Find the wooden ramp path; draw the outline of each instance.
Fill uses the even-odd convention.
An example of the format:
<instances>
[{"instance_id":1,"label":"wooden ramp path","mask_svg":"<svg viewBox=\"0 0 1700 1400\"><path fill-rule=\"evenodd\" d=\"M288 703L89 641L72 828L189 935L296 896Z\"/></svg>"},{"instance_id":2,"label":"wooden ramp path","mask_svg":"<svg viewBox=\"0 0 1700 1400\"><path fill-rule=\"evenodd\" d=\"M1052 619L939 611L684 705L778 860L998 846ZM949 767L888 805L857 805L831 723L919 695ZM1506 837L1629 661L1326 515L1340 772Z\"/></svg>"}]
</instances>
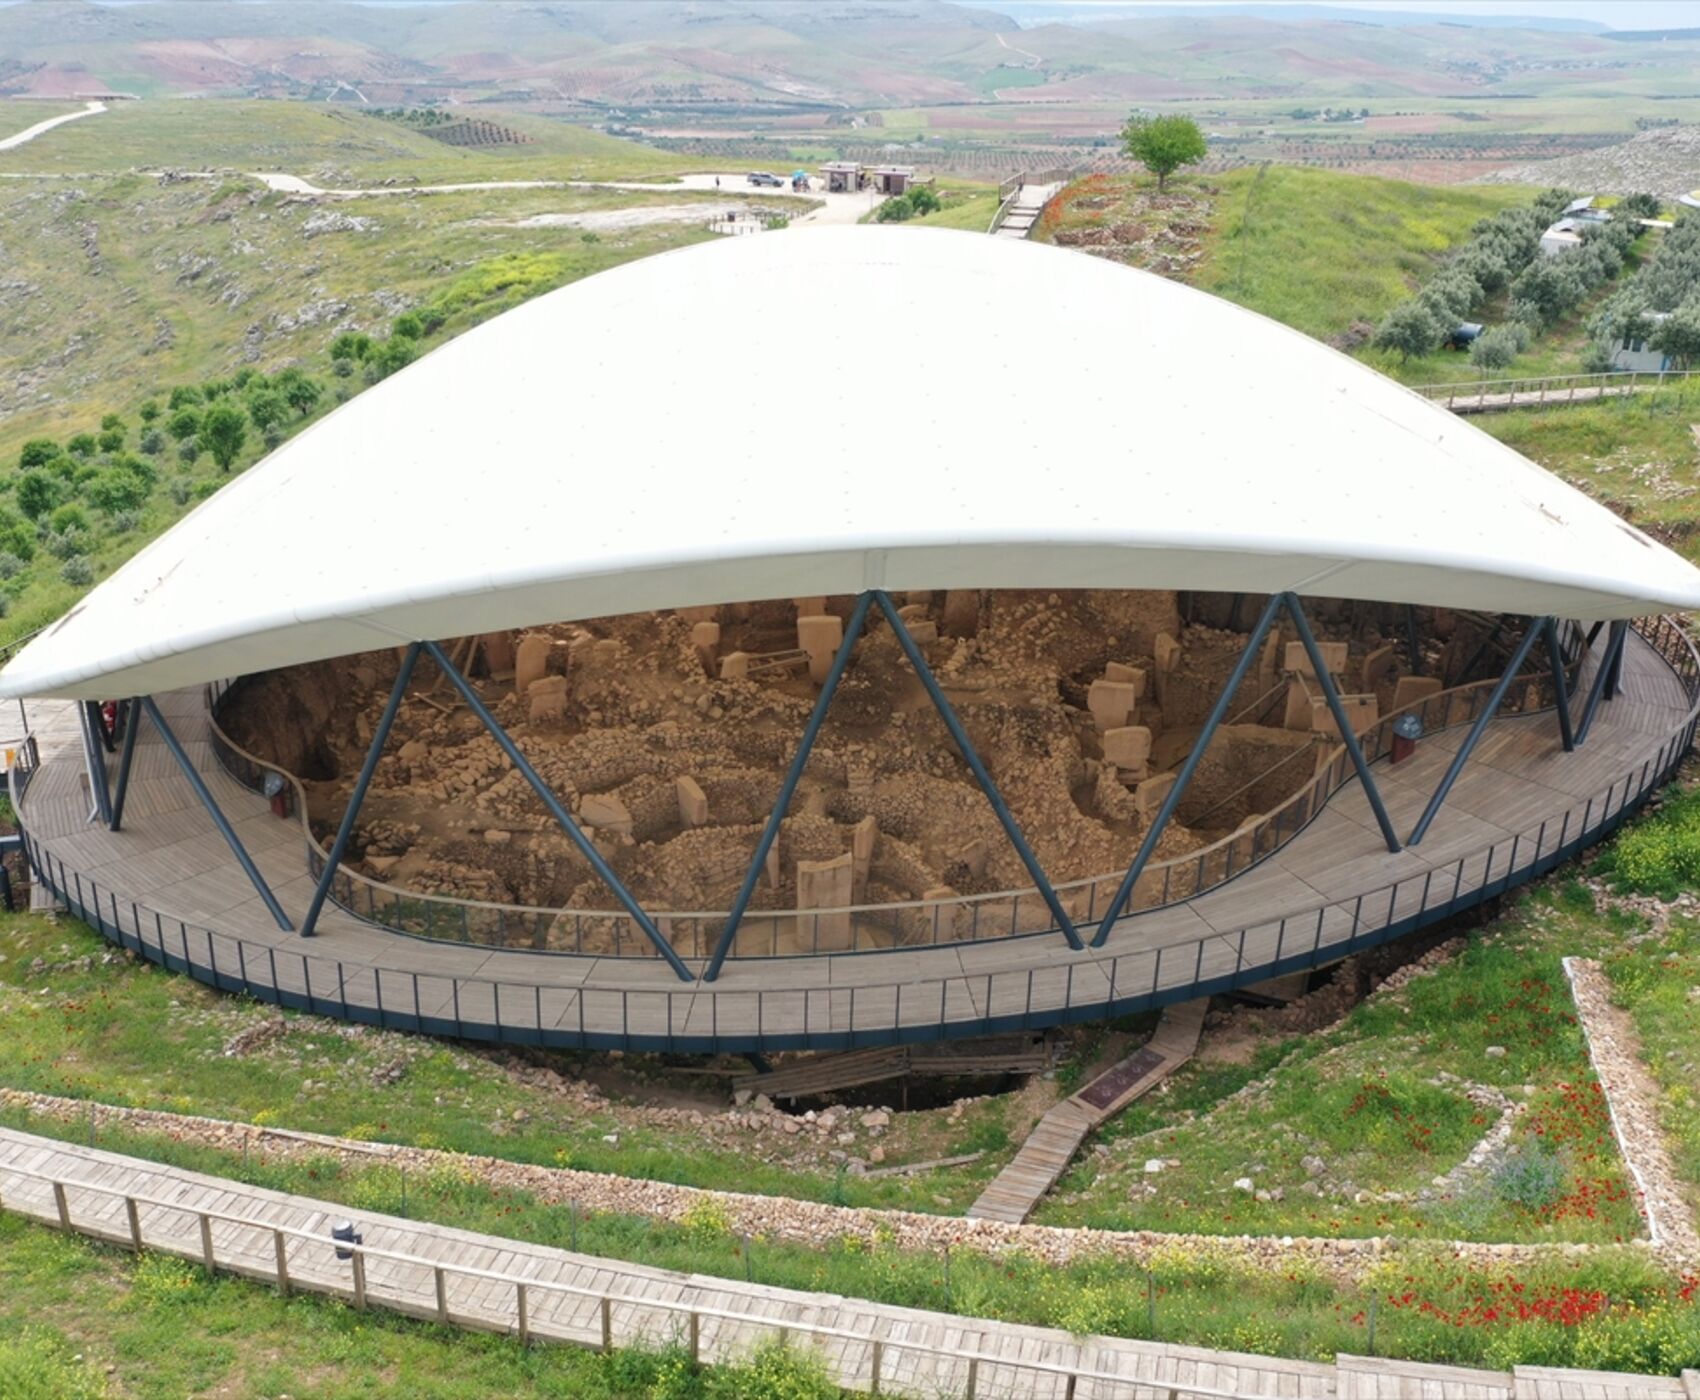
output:
<instances>
[{"instance_id":1,"label":"wooden ramp path","mask_svg":"<svg viewBox=\"0 0 1700 1400\"><path fill-rule=\"evenodd\" d=\"M1065 1170L1088 1133L1160 1082L1195 1054L1208 1003L1208 997L1166 1007L1152 1036L1141 1048L1044 1114L1012 1160L966 1212L970 1218L1022 1223Z\"/></svg>"},{"instance_id":2,"label":"wooden ramp path","mask_svg":"<svg viewBox=\"0 0 1700 1400\"><path fill-rule=\"evenodd\" d=\"M1028 1034L824 1053L765 1072L740 1075L733 1079L734 1092L762 1093L773 1099L795 1099L917 1074L949 1076L1032 1073L1045 1069L1050 1059L1043 1039Z\"/></svg>"},{"instance_id":3,"label":"wooden ramp path","mask_svg":"<svg viewBox=\"0 0 1700 1400\"><path fill-rule=\"evenodd\" d=\"M1342 1356L1332 1365L1057 1331L663 1270L395 1217L391 1218L0 1127L0 1207L58 1228L142 1251L153 1250L290 1290L323 1294L462 1327L599 1349L678 1343L706 1363L737 1359L770 1338L814 1351L844 1388L893 1396L966 1397L970 1400L1493 1400L1700 1400L1700 1372L1679 1379L1525 1368L1505 1373ZM330 1231L343 1218L352 1218L363 1239L339 1260Z\"/></svg>"}]
</instances>

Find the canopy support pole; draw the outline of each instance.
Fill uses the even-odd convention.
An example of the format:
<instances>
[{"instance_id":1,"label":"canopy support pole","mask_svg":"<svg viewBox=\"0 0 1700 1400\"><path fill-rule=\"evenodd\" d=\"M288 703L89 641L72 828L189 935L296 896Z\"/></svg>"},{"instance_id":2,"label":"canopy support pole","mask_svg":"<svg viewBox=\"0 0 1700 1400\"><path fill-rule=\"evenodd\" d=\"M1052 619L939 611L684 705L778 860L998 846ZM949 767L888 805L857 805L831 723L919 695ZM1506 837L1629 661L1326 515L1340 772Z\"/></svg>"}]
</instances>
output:
<instances>
[{"instance_id":1,"label":"canopy support pole","mask_svg":"<svg viewBox=\"0 0 1700 1400\"><path fill-rule=\"evenodd\" d=\"M111 804L105 760L104 730L99 714L98 701L84 701L78 703L92 804L90 820L98 820L105 824L111 823Z\"/></svg>"},{"instance_id":2,"label":"canopy support pole","mask_svg":"<svg viewBox=\"0 0 1700 1400\"><path fill-rule=\"evenodd\" d=\"M1562 745L1564 752L1572 752L1576 746L1570 711L1570 699L1561 647L1559 643L1556 620L1550 617L1545 622L1542 629L1555 692L1555 706L1558 716Z\"/></svg>"},{"instance_id":3,"label":"canopy support pole","mask_svg":"<svg viewBox=\"0 0 1700 1400\"><path fill-rule=\"evenodd\" d=\"M1084 945L1075 926L1060 901L954 710L910 635L887 592L878 589L875 595L880 608L959 751L968 765L1049 910L1073 950L1082 951Z\"/></svg>"},{"instance_id":4,"label":"canopy support pole","mask_svg":"<svg viewBox=\"0 0 1700 1400\"><path fill-rule=\"evenodd\" d=\"M120 828L129 784L134 753L141 718L134 698L121 703L120 713L124 719L124 731L120 762L115 792L113 796L110 823L110 830L117 832Z\"/></svg>"},{"instance_id":5,"label":"canopy support pole","mask_svg":"<svg viewBox=\"0 0 1700 1400\"><path fill-rule=\"evenodd\" d=\"M141 701L144 711L153 723L170 753L281 930L287 932L293 932L292 925L235 831L221 810L201 775L190 760L160 711L152 696L143 696Z\"/></svg>"},{"instance_id":6,"label":"canopy support pole","mask_svg":"<svg viewBox=\"0 0 1700 1400\"><path fill-rule=\"evenodd\" d=\"M1093 947L1102 946L1134 889L1203 757L1232 700L1254 663L1258 650L1282 607L1285 595L1277 594L1271 596L1238 661L1181 770L1150 825L1134 858L1109 904L1091 943Z\"/></svg>"},{"instance_id":7,"label":"canopy support pole","mask_svg":"<svg viewBox=\"0 0 1700 1400\"><path fill-rule=\"evenodd\" d=\"M692 981L691 974L679 956L566 809L436 642L425 641L423 647L534 791L569 838L678 977L684 981Z\"/></svg>"},{"instance_id":8,"label":"canopy support pole","mask_svg":"<svg viewBox=\"0 0 1700 1400\"><path fill-rule=\"evenodd\" d=\"M728 954L808 760L831 701L841 681L875 596L870 590L859 595L844 630L841 641L768 818L743 881L703 975L703 982L715 982Z\"/></svg>"},{"instance_id":9,"label":"canopy support pole","mask_svg":"<svg viewBox=\"0 0 1700 1400\"><path fill-rule=\"evenodd\" d=\"M1481 641L1457 675L1455 684L1462 685L1468 682L1469 675L1477 663L1486 653L1499 636L1504 627L1505 621L1504 615L1500 615L1490 630Z\"/></svg>"},{"instance_id":10,"label":"canopy support pole","mask_svg":"<svg viewBox=\"0 0 1700 1400\"><path fill-rule=\"evenodd\" d=\"M1407 846L1415 846L1423 839L1471 754L1491 721L1529 654L1537 637L1544 632L1544 621L1531 618L1525 634L1449 766L1407 841Z\"/></svg>"},{"instance_id":11,"label":"canopy support pole","mask_svg":"<svg viewBox=\"0 0 1700 1400\"><path fill-rule=\"evenodd\" d=\"M1616 658L1624 644L1627 631L1627 622L1612 621L1607 642L1601 653L1595 675L1591 684L1581 720L1576 732L1576 743L1580 745L1585 742L1591 730L1600 701L1604 698L1607 686Z\"/></svg>"},{"instance_id":12,"label":"canopy support pole","mask_svg":"<svg viewBox=\"0 0 1700 1400\"><path fill-rule=\"evenodd\" d=\"M314 937L318 918L349 844L356 820L413 674L422 646L414 642L406 650L388 701L373 735L364 763L343 815L300 930L301 937Z\"/></svg>"},{"instance_id":13,"label":"canopy support pole","mask_svg":"<svg viewBox=\"0 0 1700 1400\"><path fill-rule=\"evenodd\" d=\"M1319 647L1315 640L1297 595L1290 592L1280 596L1294 624L1320 685L1389 852L1399 853L1401 846L1357 737L1350 724L1333 678L1327 669Z\"/></svg>"},{"instance_id":14,"label":"canopy support pole","mask_svg":"<svg viewBox=\"0 0 1700 1400\"><path fill-rule=\"evenodd\" d=\"M1415 609L1412 604L1405 604L1403 609L1410 674L1419 678L1422 674L1422 658Z\"/></svg>"}]
</instances>

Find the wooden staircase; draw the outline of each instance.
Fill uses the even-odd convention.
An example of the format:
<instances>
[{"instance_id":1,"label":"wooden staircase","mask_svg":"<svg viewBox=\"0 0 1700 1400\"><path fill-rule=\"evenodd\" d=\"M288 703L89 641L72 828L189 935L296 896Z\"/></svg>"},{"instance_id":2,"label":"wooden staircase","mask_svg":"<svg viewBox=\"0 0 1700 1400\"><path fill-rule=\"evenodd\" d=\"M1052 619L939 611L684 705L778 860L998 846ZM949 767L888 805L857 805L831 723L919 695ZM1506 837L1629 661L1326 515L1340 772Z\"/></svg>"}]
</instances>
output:
<instances>
[{"instance_id":1,"label":"wooden staircase","mask_svg":"<svg viewBox=\"0 0 1700 1400\"><path fill-rule=\"evenodd\" d=\"M968 1218L1022 1223L1065 1170L1088 1133L1156 1085L1192 1057L1198 1045L1208 997L1166 1007L1150 1040L1134 1053L1100 1075L1075 1094L1057 1104L1041 1118L1015 1156L967 1211Z\"/></svg>"}]
</instances>

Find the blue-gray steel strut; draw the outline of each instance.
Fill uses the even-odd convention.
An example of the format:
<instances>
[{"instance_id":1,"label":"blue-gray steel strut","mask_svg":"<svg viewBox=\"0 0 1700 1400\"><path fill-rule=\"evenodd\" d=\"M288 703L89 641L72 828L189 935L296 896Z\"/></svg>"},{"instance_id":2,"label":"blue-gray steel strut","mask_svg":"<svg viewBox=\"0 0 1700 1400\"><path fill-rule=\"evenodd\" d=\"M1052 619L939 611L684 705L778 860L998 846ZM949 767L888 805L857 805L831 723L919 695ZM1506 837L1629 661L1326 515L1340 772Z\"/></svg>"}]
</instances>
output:
<instances>
[{"instance_id":1,"label":"blue-gray steel strut","mask_svg":"<svg viewBox=\"0 0 1700 1400\"><path fill-rule=\"evenodd\" d=\"M1590 686L1582 717L1576 731L1576 743L1580 745L1585 742L1591 730L1599 703L1604 697L1613 667L1625 643L1628 627L1627 622L1613 621L1610 625L1607 643L1601 652L1595 675Z\"/></svg>"},{"instance_id":2,"label":"blue-gray steel strut","mask_svg":"<svg viewBox=\"0 0 1700 1400\"><path fill-rule=\"evenodd\" d=\"M292 925L235 831L221 810L201 775L191 762L151 696L145 696L140 699L143 709L156 728L170 753L281 930L288 932L293 931ZM132 725L138 717L132 716Z\"/></svg>"},{"instance_id":3,"label":"blue-gray steel strut","mask_svg":"<svg viewBox=\"0 0 1700 1400\"><path fill-rule=\"evenodd\" d=\"M718 976L753 894L768 855L799 782L833 696L840 683L873 601L873 592L864 592L858 598L844 629L844 634L761 836L742 884L703 975L704 982L713 982Z\"/></svg>"},{"instance_id":4,"label":"blue-gray steel strut","mask_svg":"<svg viewBox=\"0 0 1700 1400\"><path fill-rule=\"evenodd\" d=\"M1556 620L1549 616L1542 629L1555 692L1555 706L1558 717L1563 750L1568 753L1575 749L1575 741L1570 712L1570 700L1563 657L1558 637Z\"/></svg>"},{"instance_id":5,"label":"blue-gray steel strut","mask_svg":"<svg viewBox=\"0 0 1700 1400\"><path fill-rule=\"evenodd\" d=\"M1146 833L1140 847L1109 904L1092 941L1094 947L1102 946L1127 902L1188 786L1228 708L1254 662L1257 652L1282 606L1284 595L1276 594L1271 596L1230 677L1218 698L1198 738Z\"/></svg>"},{"instance_id":6,"label":"blue-gray steel strut","mask_svg":"<svg viewBox=\"0 0 1700 1400\"><path fill-rule=\"evenodd\" d=\"M598 876L613 893L654 947L682 981L692 981L691 973L679 956L566 809L436 642L427 640L422 645L518 771L531 787Z\"/></svg>"},{"instance_id":7,"label":"blue-gray steel strut","mask_svg":"<svg viewBox=\"0 0 1700 1400\"><path fill-rule=\"evenodd\" d=\"M406 650L388 701L373 735L364 763L346 807L327 859L300 930L302 937L314 936L318 918L350 841L355 823L389 735L402 703L421 650L420 643L412 643Z\"/></svg>"},{"instance_id":8,"label":"blue-gray steel strut","mask_svg":"<svg viewBox=\"0 0 1700 1400\"><path fill-rule=\"evenodd\" d=\"M1297 595L1289 592L1282 595L1287 613L1291 617L1322 690L1367 799L1390 853L1398 853L1401 846L1357 737L1351 727L1339 694L1312 633Z\"/></svg>"},{"instance_id":9,"label":"blue-gray steel strut","mask_svg":"<svg viewBox=\"0 0 1700 1400\"><path fill-rule=\"evenodd\" d=\"M82 727L94 812L103 823L110 824L112 817L111 801L105 759L108 749L98 701L84 701L80 704Z\"/></svg>"},{"instance_id":10,"label":"blue-gray steel strut","mask_svg":"<svg viewBox=\"0 0 1700 1400\"><path fill-rule=\"evenodd\" d=\"M1072 948L1078 951L1085 947L1078 932L1040 866L1036 857L949 702L909 633L888 594L883 590L877 590L875 597L906 656L915 670L958 749L970 768L1053 917Z\"/></svg>"},{"instance_id":11,"label":"blue-gray steel strut","mask_svg":"<svg viewBox=\"0 0 1700 1400\"><path fill-rule=\"evenodd\" d=\"M110 823L110 830L115 832L120 829L130 778L136 740L141 718L136 702L132 699L122 704L119 713L124 716L126 723L116 787L113 795Z\"/></svg>"},{"instance_id":12,"label":"blue-gray steel strut","mask_svg":"<svg viewBox=\"0 0 1700 1400\"><path fill-rule=\"evenodd\" d=\"M1530 618L1523 638L1515 649L1509 662L1454 757L1407 841L1408 846L1418 845L1429 828L1482 735L1495 716L1501 702L1523 666L1536 640L1544 631L1543 619Z\"/></svg>"}]
</instances>

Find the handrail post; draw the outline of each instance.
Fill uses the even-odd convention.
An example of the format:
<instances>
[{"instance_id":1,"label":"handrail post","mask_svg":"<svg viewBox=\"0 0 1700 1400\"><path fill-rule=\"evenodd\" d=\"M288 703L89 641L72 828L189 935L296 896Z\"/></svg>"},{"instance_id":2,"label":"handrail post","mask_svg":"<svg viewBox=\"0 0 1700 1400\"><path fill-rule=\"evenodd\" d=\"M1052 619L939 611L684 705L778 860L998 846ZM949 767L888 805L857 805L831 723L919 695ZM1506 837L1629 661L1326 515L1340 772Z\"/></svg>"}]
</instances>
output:
<instances>
[{"instance_id":1,"label":"handrail post","mask_svg":"<svg viewBox=\"0 0 1700 1400\"><path fill-rule=\"evenodd\" d=\"M202 1260L206 1273L210 1276L216 1272L216 1263L213 1237L210 1216L206 1211L198 1211L202 1251Z\"/></svg>"},{"instance_id":2,"label":"handrail post","mask_svg":"<svg viewBox=\"0 0 1700 1400\"><path fill-rule=\"evenodd\" d=\"M448 1306L446 1276L444 1267L436 1264L433 1268L433 1274L437 1320L446 1324L451 1320Z\"/></svg>"},{"instance_id":3,"label":"handrail post","mask_svg":"<svg viewBox=\"0 0 1700 1400\"><path fill-rule=\"evenodd\" d=\"M422 646L416 642L409 645L401 662L393 688L371 740L365 760L349 799L300 930L301 937L313 937L318 918L350 841L357 818L416 666Z\"/></svg>"},{"instance_id":4,"label":"handrail post","mask_svg":"<svg viewBox=\"0 0 1700 1400\"><path fill-rule=\"evenodd\" d=\"M367 1308L366 1274L363 1251L357 1246L353 1250L351 1259L352 1271L353 1301L356 1308L362 1310Z\"/></svg>"},{"instance_id":5,"label":"handrail post","mask_svg":"<svg viewBox=\"0 0 1700 1400\"><path fill-rule=\"evenodd\" d=\"M143 1250L143 1238L138 1205L134 1197L127 1195L124 1199L132 1247L139 1255Z\"/></svg>"},{"instance_id":6,"label":"handrail post","mask_svg":"<svg viewBox=\"0 0 1700 1400\"><path fill-rule=\"evenodd\" d=\"M600 1307L601 1351L605 1354L610 1354L613 1349L613 1339L611 1301L611 1296L605 1293L601 1296Z\"/></svg>"},{"instance_id":7,"label":"handrail post","mask_svg":"<svg viewBox=\"0 0 1700 1400\"><path fill-rule=\"evenodd\" d=\"M71 1220L66 1189L62 1181L55 1180L52 1184L52 1188L58 1220L62 1229L67 1232L71 1232L74 1228Z\"/></svg>"},{"instance_id":8,"label":"handrail post","mask_svg":"<svg viewBox=\"0 0 1700 1400\"><path fill-rule=\"evenodd\" d=\"M274 1228L273 1233L275 1259L279 1293L286 1298L290 1295L291 1286L287 1262L286 1238L282 1230Z\"/></svg>"}]
</instances>

